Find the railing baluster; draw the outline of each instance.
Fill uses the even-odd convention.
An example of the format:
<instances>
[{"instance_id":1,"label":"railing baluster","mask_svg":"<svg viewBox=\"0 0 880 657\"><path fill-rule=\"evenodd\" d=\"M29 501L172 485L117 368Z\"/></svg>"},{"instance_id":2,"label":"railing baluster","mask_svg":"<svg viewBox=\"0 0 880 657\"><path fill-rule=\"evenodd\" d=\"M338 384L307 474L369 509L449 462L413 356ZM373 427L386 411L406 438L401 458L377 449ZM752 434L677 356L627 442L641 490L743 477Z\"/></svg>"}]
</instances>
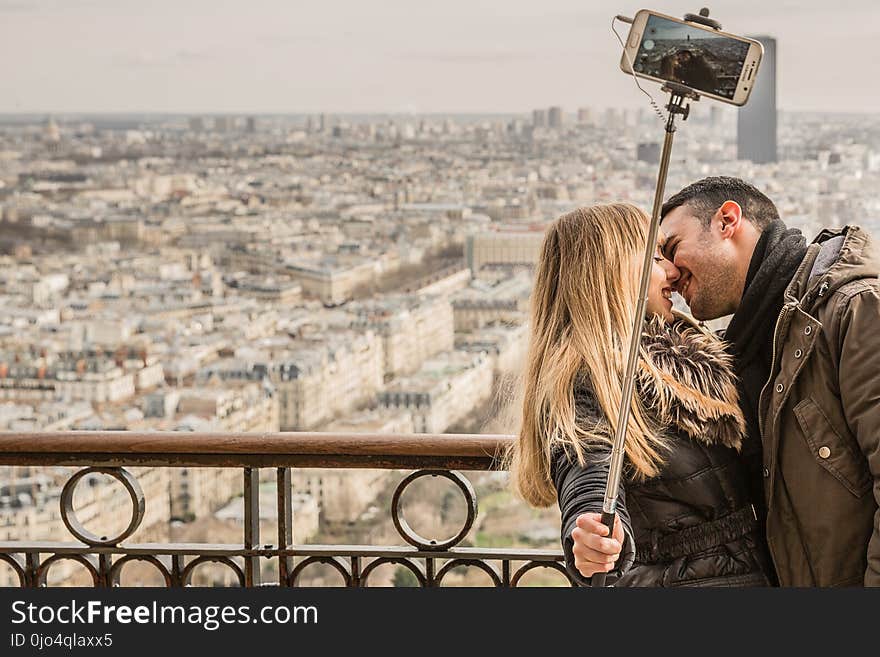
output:
<instances>
[{"instance_id":1,"label":"railing baluster","mask_svg":"<svg viewBox=\"0 0 880 657\"><path fill-rule=\"evenodd\" d=\"M361 568L360 557L352 556L351 559L351 582L350 586L353 588L357 588L361 587Z\"/></svg>"},{"instance_id":2,"label":"railing baluster","mask_svg":"<svg viewBox=\"0 0 880 657\"><path fill-rule=\"evenodd\" d=\"M259 484L259 468L244 468L244 547L249 550L260 546ZM245 583L246 587L260 586L260 556L246 556L245 561Z\"/></svg>"},{"instance_id":3,"label":"railing baluster","mask_svg":"<svg viewBox=\"0 0 880 657\"><path fill-rule=\"evenodd\" d=\"M431 587L435 586L435 574L436 576L435 559L428 556L426 559L426 587Z\"/></svg>"},{"instance_id":4,"label":"railing baluster","mask_svg":"<svg viewBox=\"0 0 880 657\"><path fill-rule=\"evenodd\" d=\"M111 580L111 556L105 553L98 554L98 568L99 580L101 584L101 587L108 588L112 587L113 583Z\"/></svg>"},{"instance_id":5,"label":"railing baluster","mask_svg":"<svg viewBox=\"0 0 880 657\"><path fill-rule=\"evenodd\" d=\"M278 544L279 550L285 550L293 544L293 519L291 493L292 488L290 469L282 467L277 469L277 488ZM288 586L288 579L292 566L292 557L279 555L279 586Z\"/></svg>"},{"instance_id":6,"label":"railing baluster","mask_svg":"<svg viewBox=\"0 0 880 657\"><path fill-rule=\"evenodd\" d=\"M27 552L25 556L26 562L26 586L33 588L37 588L39 585L37 572L38 570L40 561L38 553L31 552Z\"/></svg>"},{"instance_id":7,"label":"railing baluster","mask_svg":"<svg viewBox=\"0 0 880 657\"><path fill-rule=\"evenodd\" d=\"M171 557L171 575L172 587L184 587L183 577L184 565L183 555L177 554L173 554Z\"/></svg>"}]
</instances>

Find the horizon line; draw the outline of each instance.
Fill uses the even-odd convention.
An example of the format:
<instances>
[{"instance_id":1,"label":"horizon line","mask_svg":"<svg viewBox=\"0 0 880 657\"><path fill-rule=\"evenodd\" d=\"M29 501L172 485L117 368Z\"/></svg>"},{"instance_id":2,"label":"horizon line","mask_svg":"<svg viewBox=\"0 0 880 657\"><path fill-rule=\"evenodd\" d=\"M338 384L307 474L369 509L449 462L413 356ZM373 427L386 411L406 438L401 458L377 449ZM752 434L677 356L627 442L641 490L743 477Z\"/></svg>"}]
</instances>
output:
<instances>
[{"instance_id":1,"label":"horizon line","mask_svg":"<svg viewBox=\"0 0 880 657\"><path fill-rule=\"evenodd\" d=\"M200 116L270 117L304 117L325 115L330 116L413 116L530 116L535 109L545 110L554 107L562 107L563 113L575 114L582 109L604 112L610 109L621 110L639 110L652 111L650 107L583 106L567 110L561 106L547 105L534 107L527 110L484 111L476 110L439 110L417 111L397 110L343 111L331 110L309 111L253 111L233 110L229 111L213 110L199 111L137 110L40 110L14 111L0 110L0 117L20 117L43 116L61 117L68 116L141 116L183 117ZM788 109L780 107L776 112L798 114L828 114L851 115L877 114L876 110L833 110L804 108L796 109ZM741 108L730 106L735 109Z\"/></svg>"}]
</instances>

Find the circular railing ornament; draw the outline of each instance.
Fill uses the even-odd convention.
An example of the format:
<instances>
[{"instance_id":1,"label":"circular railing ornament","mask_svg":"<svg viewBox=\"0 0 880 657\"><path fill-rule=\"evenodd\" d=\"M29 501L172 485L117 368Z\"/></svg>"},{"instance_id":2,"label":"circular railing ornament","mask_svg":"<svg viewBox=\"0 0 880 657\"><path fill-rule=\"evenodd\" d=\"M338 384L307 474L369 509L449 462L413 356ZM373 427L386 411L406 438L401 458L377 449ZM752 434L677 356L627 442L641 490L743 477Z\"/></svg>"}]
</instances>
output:
<instances>
[{"instance_id":1,"label":"circular railing ornament","mask_svg":"<svg viewBox=\"0 0 880 657\"><path fill-rule=\"evenodd\" d=\"M395 527L402 538L412 545L420 549L428 551L441 551L451 548L463 540L472 527L477 515L477 501L476 494L469 480L456 471L431 469L413 472L402 480L395 490L392 499L392 517ZM451 480L463 494L467 507L467 516L464 524L460 531L453 537L447 540L439 541L422 537L411 528L403 516L400 506L400 500L405 489L416 480L428 476L435 477L439 476Z\"/></svg>"},{"instance_id":2,"label":"circular railing ornament","mask_svg":"<svg viewBox=\"0 0 880 657\"><path fill-rule=\"evenodd\" d=\"M23 588L27 586L27 578L28 578L26 570L18 560L14 557L12 555L0 553L0 563L6 563L9 567L15 573L19 580L19 586Z\"/></svg>"},{"instance_id":3,"label":"circular railing ornament","mask_svg":"<svg viewBox=\"0 0 880 657\"><path fill-rule=\"evenodd\" d=\"M246 579L245 574L241 567L229 557L220 555L202 555L189 562L184 569L181 576L182 583L184 587L192 587L191 581L193 573L198 566L209 563L215 563L220 564L230 569L238 580L240 587L244 588L246 585Z\"/></svg>"},{"instance_id":4,"label":"circular railing ornament","mask_svg":"<svg viewBox=\"0 0 880 657\"><path fill-rule=\"evenodd\" d=\"M123 586L121 583L121 575L123 567L128 563L136 562L141 563L147 563L153 566L160 574L164 581L164 586L170 588L172 585L172 578L171 574L162 562L155 555L148 555L128 554L114 562L109 572L109 582L112 587L118 587Z\"/></svg>"},{"instance_id":5,"label":"circular railing ornament","mask_svg":"<svg viewBox=\"0 0 880 657\"><path fill-rule=\"evenodd\" d=\"M48 573L53 564L63 561L70 561L82 565L91 577L95 587L101 586L101 576L95 563L96 561L94 557L81 554L55 554L44 561L40 565L36 573L36 581L38 587L48 587Z\"/></svg>"},{"instance_id":6,"label":"circular railing ornament","mask_svg":"<svg viewBox=\"0 0 880 657\"><path fill-rule=\"evenodd\" d=\"M530 561L518 569L512 577L510 587L517 587L525 574L533 570L540 568L554 570L562 574L568 584L572 587L576 587L576 584L564 566L558 562L536 561Z\"/></svg>"},{"instance_id":7,"label":"circular railing ornament","mask_svg":"<svg viewBox=\"0 0 880 657\"><path fill-rule=\"evenodd\" d=\"M116 546L135 532L143 520L145 508L145 500L143 490L135 478L124 468L90 467L79 471L65 484L61 496L61 514L63 522L72 535L89 546ZM73 501L75 489L80 480L91 474L106 474L121 483L128 493L132 502L132 514L129 524L126 529L116 536L99 536L86 529L79 521L74 510Z\"/></svg>"},{"instance_id":8,"label":"circular railing ornament","mask_svg":"<svg viewBox=\"0 0 880 657\"><path fill-rule=\"evenodd\" d=\"M425 573L409 559L392 557L381 557L370 562L362 572L360 578L360 587L368 587L367 581L370 575L379 567L385 565L397 565L406 568L416 579L420 587L428 587L428 582Z\"/></svg>"},{"instance_id":9,"label":"circular railing ornament","mask_svg":"<svg viewBox=\"0 0 880 657\"><path fill-rule=\"evenodd\" d=\"M290 573L288 577L288 586L293 587L298 586L298 578L305 569L314 564L326 564L332 568L341 575L343 582L343 586L348 588L353 586L353 578L340 557L330 556L312 556L305 559L296 566Z\"/></svg>"},{"instance_id":10,"label":"circular railing ornament","mask_svg":"<svg viewBox=\"0 0 880 657\"><path fill-rule=\"evenodd\" d=\"M461 567L467 568L472 567L482 571L487 574L495 587L501 587L503 583L501 578L495 570L488 564L480 559L460 558L448 561L435 576L434 583L435 586L440 586L442 581L446 575L456 568Z\"/></svg>"}]
</instances>

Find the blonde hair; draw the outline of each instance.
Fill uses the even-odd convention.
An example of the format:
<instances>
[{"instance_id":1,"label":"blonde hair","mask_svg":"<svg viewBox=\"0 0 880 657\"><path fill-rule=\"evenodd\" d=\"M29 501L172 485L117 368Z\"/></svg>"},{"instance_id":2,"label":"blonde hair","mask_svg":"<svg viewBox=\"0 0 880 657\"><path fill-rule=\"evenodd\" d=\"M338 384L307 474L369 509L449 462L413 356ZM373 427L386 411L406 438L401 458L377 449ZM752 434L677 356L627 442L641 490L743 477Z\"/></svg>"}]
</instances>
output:
<instances>
[{"instance_id":1,"label":"blonde hair","mask_svg":"<svg viewBox=\"0 0 880 657\"><path fill-rule=\"evenodd\" d=\"M618 420L625 362L637 305L639 256L644 253L649 217L634 205L620 203L580 208L557 219L548 229L541 248L531 300L530 337L527 359L520 384L521 420L518 436L506 458L515 490L533 506L548 506L557 500L551 476L550 465L553 448L562 447L582 465L586 463L585 452L601 444L611 444ZM628 423L625 452L635 477L656 476L666 446L647 418L639 398L635 394ZM575 416L574 385L582 379L589 386L603 419L599 424L587 426ZM639 366L658 379L660 374L649 360L642 358Z\"/></svg>"}]
</instances>

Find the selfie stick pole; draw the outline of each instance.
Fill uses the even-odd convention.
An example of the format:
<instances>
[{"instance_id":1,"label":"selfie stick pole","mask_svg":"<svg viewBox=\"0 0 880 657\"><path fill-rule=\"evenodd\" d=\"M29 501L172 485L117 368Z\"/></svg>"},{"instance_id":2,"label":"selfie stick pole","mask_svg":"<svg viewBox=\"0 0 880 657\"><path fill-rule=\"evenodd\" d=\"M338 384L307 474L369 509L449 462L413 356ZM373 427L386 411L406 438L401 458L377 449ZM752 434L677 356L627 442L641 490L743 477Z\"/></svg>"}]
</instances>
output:
<instances>
[{"instance_id":1,"label":"selfie stick pole","mask_svg":"<svg viewBox=\"0 0 880 657\"><path fill-rule=\"evenodd\" d=\"M625 439L634 387L642 331L645 318L648 291L659 229L660 214L675 130L675 116L680 113L685 121L689 112L689 106L681 104L688 98L698 98L690 89L669 83L662 88L672 94L667 107L669 114L666 122L665 133L650 225L641 273L639 292L623 383L623 388L603 504L601 521L608 529L608 536L612 535L616 514L617 499L623 464ZM591 578L591 586L605 586L606 573L596 573Z\"/></svg>"},{"instance_id":2,"label":"selfie stick pole","mask_svg":"<svg viewBox=\"0 0 880 657\"><path fill-rule=\"evenodd\" d=\"M652 259L655 251L660 220L660 213L666 183L675 127L675 116L681 113L683 122L688 117L690 105L684 102L689 99L695 101L699 100L699 95L687 87L673 83L666 83L662 89L670 93L670 99L667 105L668 114L651 219L642 267L638 299L623 382L622 396L611 456L602 512L601 521L608 529L608 536L612 535L616 515L617 499L623 464L625 440L635 380L642 330L644 323L648 291L652 269ZM690 14L685 16L685 20L702 23L720 30L720 24L708 17L708 9L703 9L698 16ZM591 578L591 586L605 586L606 573L596 573Z\"/></svg>"}]
</instances>

